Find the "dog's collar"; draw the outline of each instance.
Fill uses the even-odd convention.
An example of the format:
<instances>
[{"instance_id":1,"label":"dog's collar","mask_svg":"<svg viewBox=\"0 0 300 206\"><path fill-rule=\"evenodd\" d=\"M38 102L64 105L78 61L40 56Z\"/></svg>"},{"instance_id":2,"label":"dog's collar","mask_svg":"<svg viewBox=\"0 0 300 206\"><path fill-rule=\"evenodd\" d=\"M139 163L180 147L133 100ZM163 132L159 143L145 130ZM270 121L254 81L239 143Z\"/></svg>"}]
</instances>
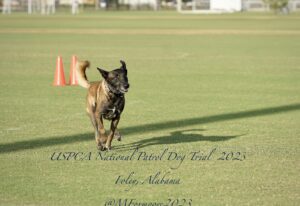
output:
<instances>
[{"instance_id":1,"label":"dog's collar","mask_svg":"<svg viewBox=\"0 0 300 206\"><path fill-rule=\"evenodd\" d=\"M118 96L123 96L123 93L120 92L115 89L104 80L103 79L103 84L106 91L108 93Z\"/></svg>"}]
</instances>

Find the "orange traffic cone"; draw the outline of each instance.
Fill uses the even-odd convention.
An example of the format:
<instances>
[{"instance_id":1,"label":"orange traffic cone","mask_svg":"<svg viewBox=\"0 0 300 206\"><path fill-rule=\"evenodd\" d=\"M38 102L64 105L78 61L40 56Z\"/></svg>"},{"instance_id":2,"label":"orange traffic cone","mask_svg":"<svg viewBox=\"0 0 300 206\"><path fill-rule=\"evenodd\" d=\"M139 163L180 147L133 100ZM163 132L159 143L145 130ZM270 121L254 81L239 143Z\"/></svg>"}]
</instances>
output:
<instances>
[{"instance_id":1,"label":"orange traffic cone","mask_svg":"<svg viewBox=\"0 0 300 206\"><path fill-rule=\"evenodd\" d=\"M62 58L61 56L58 56L56 64L56 70L54 79L53 86L64 86L66 85L64 72Z\"/></svg>"},{"instance_id":2,"label":"orange traffic cone","mask_svg":"<svg viewBox=\"0 0 300 206\"><path fill-rule=\"evenodd\" d=\"M74 54L72 57L70 71L69 81L69 85L78 85L78 80L76 74L76 70L77 58Z\"/></svg>"}]
</instances>

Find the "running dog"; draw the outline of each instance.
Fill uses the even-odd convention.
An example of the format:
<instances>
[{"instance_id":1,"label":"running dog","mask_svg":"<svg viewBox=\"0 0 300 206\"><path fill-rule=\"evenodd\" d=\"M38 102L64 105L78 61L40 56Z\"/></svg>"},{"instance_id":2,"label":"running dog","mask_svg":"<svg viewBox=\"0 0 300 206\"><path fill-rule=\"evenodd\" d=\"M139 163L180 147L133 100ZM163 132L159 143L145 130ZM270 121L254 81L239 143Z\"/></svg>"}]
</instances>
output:
<instances>
[{"instance_id":1,"label":"running dog","mask_svg":"<svg viewBox=\"0 0 300 206\"><path fill-rule=\"evenodd\" d=\"M91 120L93 126L95 130L95 138L97 145L98 149L103 150L111 150L111 142L114 137L121 141L121 135L117 130L117 126L120 120L121 115L125 105L125 99L124 94L128 92L129 86L127 75L126 63L120 59L121 67L111 71L107 71L101 68L97 68L103 78L103 80L95 82L89 82L86 75L86 70L90 65L89 61L79 61L76 66L76 71L78 80L78 84L88 90L86 101L86 109L87 113ZM103 122L103 118L107 120L111 121L110 131L107 137Z\"/></svg>"}]
</instances>

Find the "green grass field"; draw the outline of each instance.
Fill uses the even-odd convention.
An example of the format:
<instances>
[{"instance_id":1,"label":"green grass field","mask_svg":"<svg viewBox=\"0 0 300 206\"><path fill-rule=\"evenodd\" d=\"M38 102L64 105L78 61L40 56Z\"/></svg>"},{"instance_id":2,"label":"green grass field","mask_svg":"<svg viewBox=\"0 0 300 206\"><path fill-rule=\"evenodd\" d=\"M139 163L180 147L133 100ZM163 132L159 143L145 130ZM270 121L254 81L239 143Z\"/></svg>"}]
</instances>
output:
<instances>
[{"instance_id":1,"label":"green grass field","mask_svg":"<svg viewBox=\"0 0 300 206\"><path fill-rule=\"evenodd\" d=\"M61 13L54 16L15 14L0 17L0 115L0 205L104 205L108 199L134 199L138 202L161 202L167 204L169 199L182 201L178 205L183 205L183 199L192 199L193 206L212 205L299 205L300 199L299 171L300 97L300 14L285 16L266 14L195 15L181 15L174 12L100 12L73 16ZM94 160L97 153L92 127L85 111L86 90L80 87L52 87L57 55L63 57L66 78L68 82L71 57L74 53L81 59L89 59L92 65L87 75L91 81L101 79L96 67L111 69L119 67L119 60L124 59L127 63L131 88L126 97L126 107L118 126L124 138L121 142L113 141L113 150L102 155L130 155L136 146L140 146L139 151L159 155L166 149L187 156L177 169L170 169L179 165L179 161L163 159L159 161L146 161L135 158L131 161L112 161ZM167 177L180 179L180 185L163 185L139 184L135 186L115 184L118 175L127 176L133 171L135 178L142 180L160 171L162 173L169 173ZM81 152L92 155L91 160L51 160L51 155L56 152ZM210 160L191 161L191 151L206 154L215 148L215 152ZM228 160L217 160L223 153L229 154ZM230 158L231 151L239 161Z\"/></svg>"}]
</instances>

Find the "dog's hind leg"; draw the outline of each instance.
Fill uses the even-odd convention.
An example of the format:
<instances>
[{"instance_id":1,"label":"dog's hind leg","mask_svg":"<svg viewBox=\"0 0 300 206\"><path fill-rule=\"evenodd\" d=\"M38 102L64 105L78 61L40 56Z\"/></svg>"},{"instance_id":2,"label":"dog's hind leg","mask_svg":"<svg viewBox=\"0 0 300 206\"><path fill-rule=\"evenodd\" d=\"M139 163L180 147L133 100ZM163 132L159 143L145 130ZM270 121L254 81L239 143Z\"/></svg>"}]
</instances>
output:
<instances>
[{"instance_id":1,"label":"dog's hind leg","mask_svg":"<svg viewBox=\"0 0 300 206\"><path fill-rule=\"evenodd\" d=\"M117 118L113 120L112 119L111 124L110 133L108 137L106 142L106 146L105 146L107 150L110 150L111 148L111 143L115 133L115 131L119 122L119 119L121 118Z\"/></svg>"},{"instance_id":2,"label":"dog's hind leg","mask_svg":"<svg viewBox=\"0 0 300 206\"><path fill-rule=\"evenodd\" d=\"M119 131L119 130L116 129L115 131L114 138L115 138L119 141L121 141L122 137L122 136Z\"/></svg>"}]
</instances>

